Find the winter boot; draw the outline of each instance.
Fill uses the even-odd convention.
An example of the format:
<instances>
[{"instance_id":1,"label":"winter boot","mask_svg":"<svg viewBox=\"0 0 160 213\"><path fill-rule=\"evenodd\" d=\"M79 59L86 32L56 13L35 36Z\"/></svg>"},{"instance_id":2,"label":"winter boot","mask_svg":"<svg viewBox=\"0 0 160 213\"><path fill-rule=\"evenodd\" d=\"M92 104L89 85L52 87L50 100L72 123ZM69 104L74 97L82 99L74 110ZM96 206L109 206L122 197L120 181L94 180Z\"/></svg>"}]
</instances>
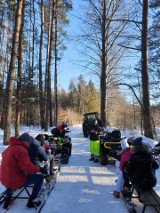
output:
<instances>
[{"instance_id":1,"label":"winter boot","mask_svg":"<svg viewBox=\"0 0 160 213\"><path fill-rule=\"evenodd\" d=\"M27 204L27 207L31 208L40 206L41 205L41 201L33 201L29 200Z\"/></svg>"},{"instance_id":2,"label":"winter boot","mask_svg":"<svg viewBox=\"0 0 160 213\"><path fill-rule=\"evenodd\" d=\"M120 192L116 191L114 191L113 194L114 197L119 198L120 198Z\"/></svg>"},{"instance_id":3,"label":"winter boot","mask_svg":"<svg viewBox=\"0 0 160 213\"><path fill-rule=\"evenodd\" d=\"M94 154L91 154L91 159L90 157L89 161L94 161Z\"/></svg>"},{"instance_id":4,"label":"winter boot","mask_svg":"<svg viewBox=\"0 0 160 213\"><path fill-rule=\"evenodd\" d=\"M125 188L121 191L124 197L129 197L130 199L132 195L131 188L127 187L123 187Z\"/></svg>"},{"instance_id":5,"label":"winter boot","mask_svg":"<svg viewBox=\"0 0 160 213\"><path fill-rule=\"evenodd\" d=\"M10 206L14 201L14 199L10 197L7 197L5 200L5 202L3 208L5 209L9 208L7 207Z\"/></svg>"}]
</instances>

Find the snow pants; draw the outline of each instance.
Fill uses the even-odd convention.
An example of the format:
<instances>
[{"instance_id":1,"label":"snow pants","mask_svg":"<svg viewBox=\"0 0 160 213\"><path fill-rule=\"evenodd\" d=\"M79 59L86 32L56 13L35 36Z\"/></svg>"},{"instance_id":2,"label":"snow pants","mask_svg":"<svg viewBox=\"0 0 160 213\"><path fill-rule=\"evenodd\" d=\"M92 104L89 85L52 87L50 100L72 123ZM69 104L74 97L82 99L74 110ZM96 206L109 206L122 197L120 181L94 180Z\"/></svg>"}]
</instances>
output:
<instances>
[{"instance_id":1,"label":"snow pants","mask_svg":"<svg viewBox=\"0 0 160 213\"><path fill-rule=\"evenodd\" d=\"M120 171L118 177L116 184L114 188L115 191L120 192L121 192L122 188L123 190L124 183L124 179L122 171Z\"/></svg>"},{"instance_id":2,"label":"snow pants","mask_svg":"<svg viewBox=\"0 0 160 213\"><path fill-rule=\"evenodd\" d=\"M98 157L100 156L100 141L98 140L92 141L94 140L90 140L90 151L91 155L94 155Z\"/></svg>"}]
</instances>

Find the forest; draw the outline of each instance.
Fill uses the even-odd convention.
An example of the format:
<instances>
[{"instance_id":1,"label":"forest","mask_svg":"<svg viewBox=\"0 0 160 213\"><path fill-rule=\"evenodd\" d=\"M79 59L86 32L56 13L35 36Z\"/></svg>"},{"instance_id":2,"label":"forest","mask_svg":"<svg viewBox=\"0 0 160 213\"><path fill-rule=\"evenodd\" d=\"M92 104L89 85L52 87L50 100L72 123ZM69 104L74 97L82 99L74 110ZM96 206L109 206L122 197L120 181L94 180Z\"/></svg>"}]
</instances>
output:
<instances>
[{"instance_id":1,"label":"forest","mask_svg":"<svg viewBox=\"0 0 160 213\"><path fill-rule=\"evenodd\" d=\"M77 0L0 0L0 103L0 126L4 131L4 139L3 143L7 144L10 136L11 124L15 129L15 136L19 136L19 131L20 125L28 125L39 126L47 132L49 127L55 126L64 121L71 125L82 122L82 114L88 112L98 111L104 127L109 126L114 126L118 128L127 129L140 128L142 133L147 137L151 138L155 138L155 130L160 124L160 51L160 0L84 0L80 1L78 10L74 17L80 25L81 29L73 38L68 31L71 15ZM69 42L74 42L81 55L77 62L84 73L77 76L76 82L71 78L67 91L58 88L59 82L59 65L63 58ZM86 81L85 76L90 76L90 80Z\"/></svg>"}]
</instances>

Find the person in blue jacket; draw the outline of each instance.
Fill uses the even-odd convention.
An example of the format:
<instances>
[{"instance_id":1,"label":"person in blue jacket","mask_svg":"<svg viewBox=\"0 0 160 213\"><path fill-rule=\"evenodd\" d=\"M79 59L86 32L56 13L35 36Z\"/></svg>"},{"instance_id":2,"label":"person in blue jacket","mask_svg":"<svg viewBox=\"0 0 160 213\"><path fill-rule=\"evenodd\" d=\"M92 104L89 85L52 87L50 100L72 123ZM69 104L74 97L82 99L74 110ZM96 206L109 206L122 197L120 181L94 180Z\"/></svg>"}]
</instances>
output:
<instances>
[{"instance_id":1,"label":"person in blue jacket","mask_svg":"<svg viewBox=\"0 0 160 213\"><path fill-rule=\"evenodd\" d=\"M29 148L28 151L29 156L32 163L36 165L41 167L42 166L44 161L48 161L51 156L50 152L46 150L45 150L44 146L41 145L41 141L38 141L37 139L33 139L35 140L31 143Z\"/></svg>"}]
</instances>

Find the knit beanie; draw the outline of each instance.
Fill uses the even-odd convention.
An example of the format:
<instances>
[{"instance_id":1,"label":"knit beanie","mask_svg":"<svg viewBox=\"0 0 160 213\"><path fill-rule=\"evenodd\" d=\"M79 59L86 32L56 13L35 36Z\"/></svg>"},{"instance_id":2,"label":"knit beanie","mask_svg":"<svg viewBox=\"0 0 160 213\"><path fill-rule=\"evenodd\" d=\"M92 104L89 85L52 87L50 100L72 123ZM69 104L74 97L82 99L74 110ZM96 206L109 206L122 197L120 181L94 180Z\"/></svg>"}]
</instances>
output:
<instances>
[{"instance_id":1,"label":"knit beanie","mask_svg":"<svg viewBox=\"0 0 160 213\"><path fill-rule=\"evenodd\" d=\"M18 138L18 140L20 140L21 142L25 142L23 141L30 143L34 142L34 138L27 133L25 133L21 134Z\"/></svg>"},{"instance_id":2,"label":"knit beanie","mask_svg":"<svg viewBox=\"0 0 160 213\"><path fill-rule=\"evenodd\" d=\"M136 138L132 143L132 146L143 146L142 139L142 137L138 137L140 138Z\"/></svg>"},{"instance_id":3,"label":"knit beanie","mask_svg":"<svg viewBox=\"0 0 160 213\"><path fill-rule=\"evenodd\" d=\"M120 141L122 150L127 149L125 148L129 147L129 145L126 138L125 138Z\"/></svg>"}]
</instances>

